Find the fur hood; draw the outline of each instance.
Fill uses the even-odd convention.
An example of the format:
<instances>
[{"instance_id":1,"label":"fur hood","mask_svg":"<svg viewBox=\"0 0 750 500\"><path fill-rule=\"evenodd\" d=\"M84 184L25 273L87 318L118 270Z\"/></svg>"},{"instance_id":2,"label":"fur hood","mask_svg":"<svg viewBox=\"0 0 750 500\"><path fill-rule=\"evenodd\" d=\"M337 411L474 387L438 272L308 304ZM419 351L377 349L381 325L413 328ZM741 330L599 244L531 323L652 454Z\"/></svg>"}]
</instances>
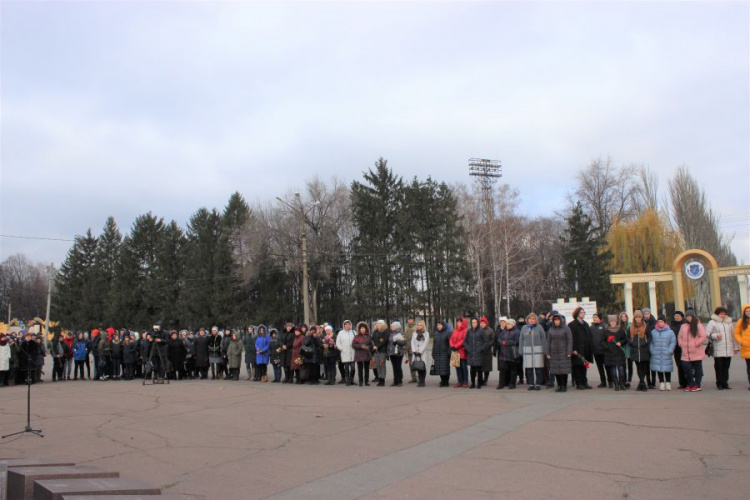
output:
<instances>
[{"instance_id":1,"label":"fur hood","mask_svg":"<svg viewBox=\"0 0 750 500\"><path fill-rule=\"evenodd\" d=\"M732 324L733 322L732 318L731 317L727 315L722 321L721 317L715 314L712 314L711 319L717 323Z\"/></svg>"},{"instance_id":2,"label":"fur hood","mask_svg":"<svg viewBox=\"0 0 750 500\"><path fill-rule=\"evenodd\" d=\"M366 330L366 334L369 335L370 333L370 329L367 323L362 321L361 321L357 323L355 330L354 329L355 334L359 335L360 333L360 326L364 326Z\"/></svg>"}]
</instances>

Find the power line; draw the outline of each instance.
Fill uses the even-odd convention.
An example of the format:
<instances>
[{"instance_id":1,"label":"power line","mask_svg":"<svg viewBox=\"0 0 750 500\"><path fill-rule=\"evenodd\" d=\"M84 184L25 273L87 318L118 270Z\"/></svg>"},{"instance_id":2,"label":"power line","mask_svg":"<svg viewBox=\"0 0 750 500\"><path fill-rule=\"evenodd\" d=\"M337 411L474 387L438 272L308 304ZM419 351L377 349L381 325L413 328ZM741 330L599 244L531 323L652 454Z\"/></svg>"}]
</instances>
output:
<instances>
[{"instance_id":1,"label":"power line","mask_svg":"<svg viewBox=\"0 0 750 500\"><path fill-rule=\"evenodd\" d=\"M8 235L0 234L0 237L6 238L19 239L41 240L50 241L58 241L73 242L76 240L70 239L59 238L43 237L32 236L16 235Z\"/></svg>"}]
</instances>

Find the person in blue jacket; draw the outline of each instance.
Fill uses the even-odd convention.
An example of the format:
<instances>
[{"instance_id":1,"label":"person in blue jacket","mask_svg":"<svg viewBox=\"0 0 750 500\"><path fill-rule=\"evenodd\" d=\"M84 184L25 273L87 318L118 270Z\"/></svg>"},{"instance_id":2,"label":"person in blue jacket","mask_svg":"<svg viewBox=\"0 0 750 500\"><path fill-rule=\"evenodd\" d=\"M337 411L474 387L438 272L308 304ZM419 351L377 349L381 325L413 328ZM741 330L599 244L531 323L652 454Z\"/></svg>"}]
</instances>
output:
<instances>
[{"instance_id":1,"label":"person in blue jacket","mask_svg":"<svg viewBox=\"0 0 750 500\"><path fill-rule=\"evenodd\" d=\"M656 372L658 377L660 391L671 391L671 373L673 370L673 356L677 343L676 338L672 330L666 321L666 317L662 315L658 319L654 328L651 332L651 336L650 351L651 355L650 362L650 369Z\"/></svg>"},{"instance_id":2,"label":"person in blue jacket","mask_svg":"<svg viewBox=\"0 0 750 500\"><path fill-rule=\"evenodd\" d=\"M254 379L254 381L268 382L267 371L267 366L269 362L270 339L265 326L262 325L257 328L257 336L255 341L256 359L256 373Z\"/></svg>"}]
</instances>

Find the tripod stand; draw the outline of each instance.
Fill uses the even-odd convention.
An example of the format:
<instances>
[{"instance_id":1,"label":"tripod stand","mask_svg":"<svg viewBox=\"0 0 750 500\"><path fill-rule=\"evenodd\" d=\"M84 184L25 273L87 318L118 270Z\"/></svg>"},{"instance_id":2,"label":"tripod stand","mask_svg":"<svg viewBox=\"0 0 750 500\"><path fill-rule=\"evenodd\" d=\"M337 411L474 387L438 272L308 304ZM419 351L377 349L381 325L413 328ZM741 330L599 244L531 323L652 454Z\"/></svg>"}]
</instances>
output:
<instances>
[{"instance_id":1,"label":"tripod stand","mask_svg":"<svg viewBox=\"0 0 750 500\"><path fill-rule=\"evenodd\" d=\"M147 364L147 368L150 373L144 374L143 384L145 387L147 378L151 378L151 385L160 384L164 384L166 379L166 384L169 384L169 380L166 377L167 372L169 368L168 360L157 343L154 340L150 347L149 360ZM157 351L160 367L159 365L160 372L163 371L165 376L163 379L158 376L162 373L157 373L153 362L154 358L154 351Z\"/></svg>"},{"instance_id":2,"label":"tripod stand","mask_svg":"<svg viewBox=\"0 0 750 500\"><path fill-rule=\"evenodd\" d=\"M22 349L20 350L26 355L27 363L26 372L27 394L27 422L24 430L14 433L2 436L0 439L4 439L10 437L26 433L30 433L38 436L42 438L44 437L41 429L32 429L30 422L30 413L31 391L31 381L33 374L36 370L36 364L31 354Z\"/></svg>"}]
</instances>

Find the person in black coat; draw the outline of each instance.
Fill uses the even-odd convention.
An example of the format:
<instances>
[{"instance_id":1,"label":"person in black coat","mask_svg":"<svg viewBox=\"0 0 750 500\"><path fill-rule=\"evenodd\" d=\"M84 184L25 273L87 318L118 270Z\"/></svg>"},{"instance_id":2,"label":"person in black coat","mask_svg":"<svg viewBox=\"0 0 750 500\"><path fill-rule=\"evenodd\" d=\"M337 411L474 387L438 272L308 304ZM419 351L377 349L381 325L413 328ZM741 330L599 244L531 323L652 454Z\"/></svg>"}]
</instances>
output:
<instances>
[{"instance_id":1,"label":"person in black coat","mask_svg":"<svg viewBox=\"0 0 750 500\"><path fill-rule=\"evenodd\" d=\"M37 368L36 363L39 347L30 332L25 332L23 339L19 345L18 366L17 382L20 384L29 382L36 383L35 375Z\"/></svg>"},{"instance_id":2,"label":"person in black coat","mask_svg":"<svg viewBox=\"0 0 750 500\"><path fill-rule=\"evenodd\" d=\"M603 346L605 349L605 365L609 368L611 380L614 382L614 387L616 391L625 390L626 375L625 371L626 359L624 348L628 343L628 337L626 331L619 323L617 315L609 315L609 323L607 327L607 336L603 341Z\"/></svg>"},{"instance_id":3,"label":"person in black coat","mask_svg":"<svg viewBox=\"0 0 750 500\"><path fill-rule=\"evenodd\" d=\"M599 373L600 381L599 388L614 387L610 378L607 370L605 366L605 352L603 342L607 338L606 323L606 317L601 313L597 312L593 316L592 324L590 325L592 338L592 351L596 366Z\"/></svg>"},{"instance_id":4,"label":"person in black coat","mask_svg":"<svg viewBox=\"0 0 750 500\"><path fill-rule=\"evenodd\" d=\"M279 336L279 341L281 348L280 356L279 358L281 366L285 373L283 383L289 384L293 382L292 351L295 336L292 323L287 323Z\"/></svg>"},{"instance_id":5,"label":"person in black coat","mask_svg":"<svg viewBox=\"0 0 750 500\"><path fill-rule=\"evenodd\" d=\"M181 380L185 378L185 371L184 367L186 352L184 342L178 337L178 333L175 331L170 331L170 339L168 342L168 355L170 367L169 368L169 378L172 380Z\"/></svg>"},{"instance_id":6,"label":"person in black coat","mask_svg":"<svg viewBox=\"0 0 750 500\"><path fill-rule=\"evenodd\" d=\"M206 329L201 328L195 340L194 348L195 352L195 365L198 376L201 379L206 379L208 374L209 360L209 337L206 336Z\"/></svg>"},{"instance_id":7,"label":"person in black coat","mask_svg":"<svg viewBox=\"0 0 750 500\"><path fill-rule=\"evenodd\" d=\"M681 355L682 357L682 349L677 341L674 353L674 357L676 364L678 373L679 385L679 389L684 389L687 383L686 378L682 364ZM676 310L673 314L673 319L670 324L670 328L673 332L676 339L679 337L679 333L681 326L685 323L684 314L682 311Z\"/></svg>"},{"instance_id":8,"label":"person in black coat","mask_svg":"<svg viewBox=\"0 0 750 500\"><path fill-rule=\"evenodd\" d=\"M307 383L313 385L319 385L319 374L320 370L319 366L322 358L322 347L319 341L319 335L317 326L311 326L309 331L306 334L302 349L304 361L305 377Z\"/></svg>"},{"instance_id":9,"label":"person in black coat","mask_svg":"<svg viewBox=\"0 0 750 500\"><path fill-rule=\"evenodd\" d=\"M592 333L590 327L584 318L586 313L582 307L577 307L573 313L573 320L567 325L571 331L573 343L573 350L571 359L573 384L580 390L593 388L588 384L586 363L593 362Z\"/></svg>"},{"instance_id":10,"label":"person in black coat","mask_svg":"<svg viewBox=\"0 0 750 500\"><path fill-rule=\"evenodd\" d=\"M133 380L136 361L137 361L137 352L136 345L133 341L130 336L126 336L122 346L122 356L124 371L124 380Z\"/></svg>"}]
</instances>

